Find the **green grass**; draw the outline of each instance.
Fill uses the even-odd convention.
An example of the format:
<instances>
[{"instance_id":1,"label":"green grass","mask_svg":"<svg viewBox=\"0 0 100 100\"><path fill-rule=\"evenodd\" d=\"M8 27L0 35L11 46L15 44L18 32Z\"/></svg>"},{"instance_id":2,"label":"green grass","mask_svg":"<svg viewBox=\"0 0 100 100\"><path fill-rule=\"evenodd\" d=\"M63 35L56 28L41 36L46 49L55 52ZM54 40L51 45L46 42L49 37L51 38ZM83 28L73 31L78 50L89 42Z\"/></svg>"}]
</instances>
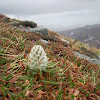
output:
<instances>
[{"instance_id":1,"label":"green grass","mask_svg":"<svg viewBox=\"0 0 100 100\"><path fill-rule=\"evenodd\" d=\"M51 42L47 45L46 46L43 42L39 41L40 37L37 36L32 33L27 33L19 30L15 30L12 26L7 24L8 23L0 23L0 46L1 44L0 51L0 95L4 98L12 100L29 100L33 99L42 100L46 99L47 100L68 100L66 99L72 100L76 98L77 100L79 99L83 99L83 98L87 100L91 99L91 95L92 95L92 99L96 100L96 99L100 100L100 66L92 64L85 60L77 57L71 51L72 48L65 47L61 40L58 42L49 41ZM30 70L27 64L28 60L27 59L31 49L34 45L41 45L44 49L49 59L50 65L50 66L54 66L52 68L48 68L45 70L41 72L38 69L34 70ZM30 39L30 37L33 37L33 40L37 40L33 43ZM48 34L56 35L57 34L52 32Z\"/></svg>"}]
</instances>

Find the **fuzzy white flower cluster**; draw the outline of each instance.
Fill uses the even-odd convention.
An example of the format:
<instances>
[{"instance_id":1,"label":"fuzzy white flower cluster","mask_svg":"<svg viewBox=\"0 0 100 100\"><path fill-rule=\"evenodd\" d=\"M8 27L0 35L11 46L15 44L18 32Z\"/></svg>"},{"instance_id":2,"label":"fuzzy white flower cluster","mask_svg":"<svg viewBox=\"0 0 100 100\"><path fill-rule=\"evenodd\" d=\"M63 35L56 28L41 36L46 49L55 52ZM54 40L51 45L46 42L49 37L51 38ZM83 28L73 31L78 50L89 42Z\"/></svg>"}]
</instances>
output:
<instances>
[{"instance_id":1,"label":"fuzzy white flower cluster","mask_svg":"<svg viewBox=\"0 0 100 100\"><path fill-rule=\"evenodd\" d=\"M48 61L48 57L47 57L45 52L43 48L42 49L41 45L35 45L31 50L31 51L29 55L29 59L28 64L30 69L32 69L39 68L37 69L43 70L47 67Z\"/></svg>"}]
</instances>

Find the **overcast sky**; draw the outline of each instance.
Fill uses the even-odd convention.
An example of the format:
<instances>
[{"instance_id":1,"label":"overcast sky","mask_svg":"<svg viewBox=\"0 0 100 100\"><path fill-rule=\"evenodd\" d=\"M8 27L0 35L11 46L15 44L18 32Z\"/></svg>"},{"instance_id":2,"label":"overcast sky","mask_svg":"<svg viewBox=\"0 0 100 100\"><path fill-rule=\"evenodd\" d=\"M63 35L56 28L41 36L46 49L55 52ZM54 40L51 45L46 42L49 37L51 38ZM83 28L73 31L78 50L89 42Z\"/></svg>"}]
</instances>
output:
<instances>
[{"instance_id":1,"label":"overcast sky","mask_svg":"<svg viewBox=\"0 0 100 100\"><path fill-rule=\"evenodd\" d=\"M44 25L44 26L55 30L60 29L66 29L72 27L77 27L83 25L91 24L95 24L100 23L100 0L0 0L0 13L5 14L13 18L15 18L23 20L32 20L39 24L40 25Z\"/></svg>"}]
</instances>

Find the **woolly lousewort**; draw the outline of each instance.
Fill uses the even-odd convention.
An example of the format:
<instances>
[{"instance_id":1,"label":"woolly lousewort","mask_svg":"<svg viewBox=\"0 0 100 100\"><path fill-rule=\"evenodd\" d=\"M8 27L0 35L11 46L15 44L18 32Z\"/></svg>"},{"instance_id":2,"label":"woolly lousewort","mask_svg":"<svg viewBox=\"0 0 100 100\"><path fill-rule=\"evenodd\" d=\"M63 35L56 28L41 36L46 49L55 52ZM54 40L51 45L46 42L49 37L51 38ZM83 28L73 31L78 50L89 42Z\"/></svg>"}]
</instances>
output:
<instances>
[{"instance_id":1,"label":"woolly lousewort","mask_svg":"<svg viewBox=\"0 0 100 100\"><path fill-rule=\"evenodd\" d=\"M48 62L48 58L44 50L41 46L42 45L35 45L31 50L30 54L29 55L29 59L28 64L30 69L34 69L38 68L40 70L45 70L46 66L47 68Z\"/></svg>"}]
</instances>

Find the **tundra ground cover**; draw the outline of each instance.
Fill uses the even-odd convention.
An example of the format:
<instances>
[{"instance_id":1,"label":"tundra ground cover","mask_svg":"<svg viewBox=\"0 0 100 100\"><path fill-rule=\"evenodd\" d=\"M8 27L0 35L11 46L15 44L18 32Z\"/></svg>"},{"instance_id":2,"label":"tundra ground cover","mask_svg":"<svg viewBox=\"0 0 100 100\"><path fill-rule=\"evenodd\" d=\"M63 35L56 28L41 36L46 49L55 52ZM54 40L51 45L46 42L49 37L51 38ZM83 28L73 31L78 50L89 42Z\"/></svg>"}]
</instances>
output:
<instances>
[{"instance_id":1,"label":"tundra ground cover","mask_svg":"<svg viewBox=\"0 0 100 100\"><path fill-rule=\"evenodd\" d=\"M100 66L90 63L84 59L79 58L72 53L72 48L67 44L66 44L59 39L58 38L58 42L51 41L50 40L48 44L46 44L38 40L41 38L33 33L31 33L13 29L13 26L8 23L0 22L0 98L3 100L3 99L8 100L99 100L100 98ZM35 45L41 45L44 49L47 54L50 63L54 68L49 69L49 68L40 75L40 72L37 70L33 70L33 73L31 73L29 68L27 64L24 62L26 62L28 58L28 53L29 55L31 48ZM60 69L63 74L63 75L58 74L58 73ZM48 34L52 34L54 33L50 33Z\"/></svg>"}]
</instances>

